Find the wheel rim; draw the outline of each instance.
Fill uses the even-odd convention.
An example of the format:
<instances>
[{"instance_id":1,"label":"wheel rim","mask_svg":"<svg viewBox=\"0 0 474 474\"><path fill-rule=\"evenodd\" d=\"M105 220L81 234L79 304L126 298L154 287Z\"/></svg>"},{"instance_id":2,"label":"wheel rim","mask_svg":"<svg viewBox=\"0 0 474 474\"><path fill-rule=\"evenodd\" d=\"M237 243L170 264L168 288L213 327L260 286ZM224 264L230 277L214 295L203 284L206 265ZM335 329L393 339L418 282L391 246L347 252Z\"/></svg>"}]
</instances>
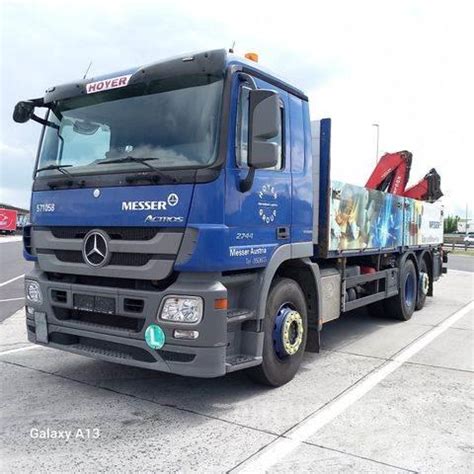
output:
<instances>
[{"instance_id":1,"label":"wheel rim","mask_svg":"<svg viewBox=\"0 0 474 474\"><path fill-rule=\"evenodd\" d=\"M415 278L413 274L409 273L407 276L405 283L405 290L404 294L405 304L409 309L411 307L414 301L415 295Z\"/></svg>"},{"instance_id":2,"label":"wheel rim","mask_svg":"<svg viewBox=\"0 0 474 474\"><path fill-rule=\"evenodd\" d=\"M288 304L281 306L275 319L275 323L273 333L273 342L276 355L281 359L285 359L297 353L302 343L304 330L302 315Z\"/></svg>"},{"instance_id":3,"label":"wheel rim","mask_svg":"<svg viewBox=\"0 0 474 474\"><path fill-rule=\"evenodd\" d=\"M420 288L421 292L423 295L427 295L429 287L429 277L427 273L425 272L421 272L420 275Z\"/></svg>"}]
</instances>

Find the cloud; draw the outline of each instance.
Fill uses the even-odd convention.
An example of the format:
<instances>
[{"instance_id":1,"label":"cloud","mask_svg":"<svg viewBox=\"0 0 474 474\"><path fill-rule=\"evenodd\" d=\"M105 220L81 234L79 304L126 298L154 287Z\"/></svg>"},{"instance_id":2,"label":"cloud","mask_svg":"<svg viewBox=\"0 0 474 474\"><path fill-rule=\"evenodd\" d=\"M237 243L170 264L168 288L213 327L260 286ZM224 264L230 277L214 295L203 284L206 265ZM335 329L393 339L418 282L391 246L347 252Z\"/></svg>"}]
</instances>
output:
<instances>
[{"instance_id":1,"label":"cloud","mask_svg":"<svg viewBox=\"0 0 474 474\"><path fill-rule=\"evenodd\" d=\"M34 151L32 147L20 147L22 146L17 147L11 146L0 142L0 156L10 156L16 159L30 159L32 154L34 154Z\"/></svg>"},{"instance_id":2,"label":"cloud","mask_svg":"<svg viewBox=\"0 0 474 474\"><path fill-rule=\"evenodd\" d=\"M17 188L6 187L2 186L0 189L0 202L5 203L26 209L29 209L30 205L30 201L31 193L28 189L22 188L21 189Z\"/></svg>"}]
</instances>

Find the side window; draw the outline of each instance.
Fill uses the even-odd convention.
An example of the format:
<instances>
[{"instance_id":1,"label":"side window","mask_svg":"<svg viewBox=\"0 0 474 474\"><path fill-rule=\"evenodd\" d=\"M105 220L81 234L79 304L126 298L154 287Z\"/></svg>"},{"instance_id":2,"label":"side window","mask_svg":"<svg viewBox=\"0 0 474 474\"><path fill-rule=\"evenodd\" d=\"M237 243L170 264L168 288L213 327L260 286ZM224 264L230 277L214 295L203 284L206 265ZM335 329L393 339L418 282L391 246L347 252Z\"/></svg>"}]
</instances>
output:
<instances>
[{"instance_id":1,"label":"side window","mask_svg":"<svg viewBox=\"0 0 474 474\"><path fill-rule=\"evenodd\" d=\"M249 97L250 87L245 84L241 86L237 114L236 137L236 163L238 167L243 168L248 167L248 134L249 112ZM281 125L279 134L270 141L277 142L279 149L279 158L276 166L268 169L271 170L281 170L283 167L283 152L284 148L283 139L284 109L282 104L281 109Z\"/></svg>"},{"instance_id":2,"label":"side window","mask_svg":"<svg viewBox=\"0 0 474 474\"><path fill-rule=\"evenodd\" d=\"M240 89L238 108L237 118L236 141L236 162L238 167L247 167L248 161L247 162L248 154L248 134L249 112L249 96L250 88L243 84Z\"/></svg>"}]
</instances>

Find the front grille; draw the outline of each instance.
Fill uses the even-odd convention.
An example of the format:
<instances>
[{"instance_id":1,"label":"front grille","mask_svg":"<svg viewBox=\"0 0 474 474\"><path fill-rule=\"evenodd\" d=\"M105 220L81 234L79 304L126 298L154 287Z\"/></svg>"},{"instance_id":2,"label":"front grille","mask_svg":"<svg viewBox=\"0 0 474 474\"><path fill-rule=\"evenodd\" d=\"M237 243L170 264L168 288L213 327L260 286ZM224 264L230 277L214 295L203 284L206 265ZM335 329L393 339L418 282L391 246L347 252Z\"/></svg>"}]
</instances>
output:
<instances>
[{"instance_id":1,"label":"front grille","mask_svg":"<svg viewBox=\"0 0 474 474\"><path fill-rule=\"evenodd\" d=\"M137 313L142 313L144 308L144 300L140 299L132 298L124 298L124 310L128 312Z\"/></svg>"},{"instance_id":2,"label":"front grille","mask_svg":"<svg viewBox=\"0 0 474 474\"><path fill-rule=\"evenodd\" d=\"M136 266L142 266L147 264L153 256L149 254L127 253L113 253L110 261L108 265L113 265Z\"/></svg>"},{"instance_id":3,"label":"front grille","mask_svg":"<svg viewBox=\"0 0 474 474\"><path fill-rule=\"evenodd\" d=\"M32 254L31 237L31 225L25 225L23 229L23 239L24 247L26 252L31 255Z\"/></svg>"},{"instance_id":4,"label":"front grille","mask_svg":"<svg viewBox=\"0 0 474 474\"><path fill-rule=\"evenodd\" d=\"M76 275L61 273L46 272L46 275L49 281L72 284L106 287L150 291L162 291L168 288L171 284L175 282L177 278L177 273L173 272L170 276L165 279L158 281L152 281L126 278L104 277L98 276Z\"/></svg>"},{"instance_id":5,"label":"front grille","mask_svg":"<svg viewBox=\"0 0 474 474\"><path fill-rule=\"evenodd\" d=\"M144 228L136 227L101 227L93 229L100 229L106 232L111 240L123 240L144 241L153 239L159 232L181 232L181 229L169 228L154 228L148 227ZM54 237L64 239L83 239L88 232L94 228L90 227L51 227L50 230Z\"/></svg>"},{"instance_id":6,"label":"front grille","mask_svg":"<svg viewBox=\"0 0 474 474\"><path fill-rule=\"evenodd\" d=\"M145 318L137 318L113 314L107 314L89 311L74 309L54 307L53 309L55 317L59 320L66 321L75 321L90 325L94 325L118 329L130 330L138 333L142 330L145 322Z\"/></svg>"},{"instance_id":7,"label":"front grille","mask_svg":"<svg viewBox=\"0 0 474 474\"><path fill-rule=\"evenodd\" d=\"M131 266L145 266L154 256L150 254L132 253L113 253L109 262L108 265ZM85 263L81 251L59 250L55 250L54 253L58 260L69 263Z\"/></svg>"},{"instance_id":8,"label":"front grille","mask_svg":"<svg viewBox=\"0 0 474 474\"><path fill-rule=\"evenodd\" d=\"M63 290L51 290L51 294L52 300L59 303L66 304L67 302L67 292Z\"/></svg>"}]
</instances>

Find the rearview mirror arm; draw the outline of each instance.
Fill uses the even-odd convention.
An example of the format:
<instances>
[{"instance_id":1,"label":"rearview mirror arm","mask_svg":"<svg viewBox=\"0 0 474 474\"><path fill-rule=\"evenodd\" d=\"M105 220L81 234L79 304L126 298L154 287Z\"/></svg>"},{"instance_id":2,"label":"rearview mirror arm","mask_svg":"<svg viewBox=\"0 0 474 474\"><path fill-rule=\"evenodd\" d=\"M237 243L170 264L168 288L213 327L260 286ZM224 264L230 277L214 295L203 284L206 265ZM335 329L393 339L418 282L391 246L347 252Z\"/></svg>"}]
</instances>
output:
<instances>
[{"instance_id":1,"label":"rearview mirror arm","mask_svg":"<svg viewBox=\"0 0 474 474\"><path fill-rule=\"evenodd\" d=\"M255 172L255 168L253 167L249 167L247 175L244 179L240 181L239 186L240 191L244 193L250 190L252 186L254 180Z\"/></svg>"},{"instance_id":2,"label":"rearview mirror arm","mask_svg":"<svg viewBox=\"0 0 474 474\"><path fill-rule=\"evenodd\" d=\"M44 125L51 127L51 128L59 130L60 127L56 124L40 117L34 114L32 114L31 119L36 122L41 124Z\"/></svg>"},{"instance_id":3,"label":"rearview mirror arm","mask_svg":"<svg viewBox=\"0 0 474 474\"><path fill-rule=\"evenodd\" d=\"M45 125L50 127L54 129L58 129L59 131L59 126L47 120L40 117L39 117L33 113L30 119L42 125ZM35 108L37 107L41 107L50 108L49 105L45 105L44 100L43 98L38 98L36 99L31 99L27 101L27 102L32 104Z\"/></svg>"}]
</instances>

